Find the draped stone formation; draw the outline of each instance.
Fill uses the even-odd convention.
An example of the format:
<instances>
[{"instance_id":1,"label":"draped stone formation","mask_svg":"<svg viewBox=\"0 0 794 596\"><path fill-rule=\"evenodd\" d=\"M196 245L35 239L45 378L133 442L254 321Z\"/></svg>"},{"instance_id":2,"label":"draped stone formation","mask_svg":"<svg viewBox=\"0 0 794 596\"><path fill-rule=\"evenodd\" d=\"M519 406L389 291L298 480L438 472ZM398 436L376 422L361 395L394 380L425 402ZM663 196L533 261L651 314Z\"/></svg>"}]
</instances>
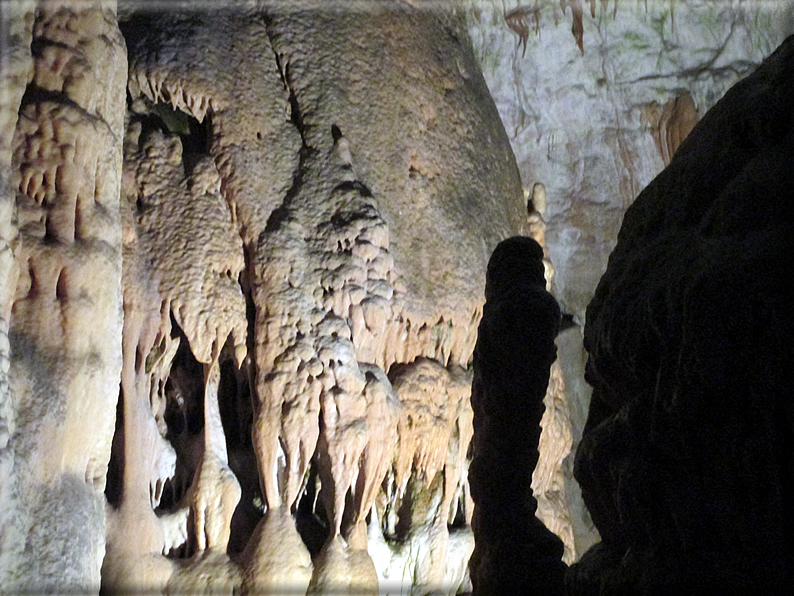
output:
<instances>
[{"instance_id":1,"label":"draped stone formation","mask_svg":"<svg viewBox=\"0 0 794 596\"><path fill-rule=\"evenodd\" d=\"M331 590L453 592L468 585L467 562L473 547L467 454L472 432L469 367L479 322L488 254L501 239L525 231L526 209L512 152L468 42L463 16L444 2L421 5L387 0L345 7L320 2L199 4L164 11L145 3L122 3L118 18L112 1L1 3L3 14L0 233L0 504L2 586L46 590L175 592L284 590L319 593Z\"/></svg>"},{"instance_id":2,"label":"draped stone formation","mask_svg":"<svg viewBox=\"0 0 794 596\"><path fill-rule=\"evenodd\" d=\"M15 447L10 438L16 432L16 413L8 375L10 366L9 319L17 276L17 267L13 251L18 239L18 228L14 218L15 200L11 166L12 144L20 102L32 70L32 57L29 51L32 35L34 1L13 3L0 2L0 102L0 512L0 585L14 585L18 554L24 547L24 531L20 505L17 496L17 479L14 469Z\"/></svg>"},{"instance_id":3,"label":"draped stone formation","mask_svg":"<svg viewBox=\"0 0 794 596\"><path fill-rule=\"evenodd\" d=\"M114 3L40 2L34 16L31 5L3 6L3 33L15 47L4 56L4 175L2 241L9 243L15 259L10 276L6 264L9 244L3 250L3 319L8 322L11 366L3 365L4 446L13 461L12 478L2 485L13 505L2 509L4 586L35 591L57 589L84 591L99 588L101 563L104 554L105 498L103 498L121 366L121 222L118 207L127 69L124 43L116 22ZM9 227L8 191L15 195L18 236ZM24 57L24 43L32 57ZM6 407L10 390L12 407Z\"/></svg>"}]
</instances>

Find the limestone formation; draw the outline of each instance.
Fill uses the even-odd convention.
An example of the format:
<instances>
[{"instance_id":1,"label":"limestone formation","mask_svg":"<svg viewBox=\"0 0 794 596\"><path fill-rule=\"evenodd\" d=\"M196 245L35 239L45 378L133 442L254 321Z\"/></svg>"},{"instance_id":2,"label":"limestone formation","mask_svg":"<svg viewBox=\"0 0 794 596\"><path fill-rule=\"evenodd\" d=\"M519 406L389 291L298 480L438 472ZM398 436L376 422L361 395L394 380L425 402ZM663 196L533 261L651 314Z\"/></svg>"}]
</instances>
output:
<instances>
[{"instance_id":1,"label":"limestone formation","mask_svg":"<svg viewBox=\"0 0 794 596\"><path fill-rule=\"evenodd\" d=\"M535 516L537 504L531 490L531 472L537 464L544 396L549 382L549 371L556 354L554 339L560 326L560 312L556 301L545 289L541 247L530 237L514 237L499 244L490 259L486 287L486 302L474 356L474 379L472 387L472 404L474 411L473 457L469 474L473 500L475 504L473 521L475 547L470 564L474 594L521 593L561 594L564 565L561 560L564 545Z\"/></svg>"},{"instance_id":2,"label":"limestone formation","mask_svg":"<svg viewBox=\"0 0 794 596\"><path fill-rule=\"evenodd\" d=\"M4 587L170 593L361 590L374 594L398 575L400 591L453 593L466 588L472 506L466 476L472 428L469 365L479 322L487 256L500 239L524 231L526 221L517 170L503 129L467 40L463 15L441 2L418 6L394 0L342 11L324 3L237 3L153 11L147 3L123 2L118 20L113 1L43 0L11 6L3 1L0 235L0 504L0 557Z\"/></svg>"},{"instance_id":3,"label":"limestone formation","mask_svg":"<svg viewBox=\"0 0 794 596\"><path fill-rule=\"evenodd\" d=\"M14 218L15 192L12 182L12 142L19 106L32 70L33 61L29 51L32 35L34 1L13 3L0 2L0 512L0 585L14 585L17 562L16 556L24 547L25 534L24 521L17 493L18 482L15 472L15 447L11 439L16 430L16 415L9 376L10 362L9 320L18 271L13 252L18 240L18 229Z\"/></svg>"},{"instance_id":4,"label":"limestone formation","mask_svg":"<svg viewBox=\"0 0 794 596\"><path fill-rule=\"evenodd\" d=\"M583 326L586 309L614 247L624 212L644 187L665 167L664 155L672 155L666 139L680 138L686 127L675 133L658 125L677 121L661 117L664 106L680 113L690 95L699 115L704 114L727 90L748 74L794 30L792 1L745 0L740 4L694 0L605 1L463 0L469 12L468 27L474 49L514 150L526 194L531 194L534 182L543 181L548 199L545 213L547 246L556 271L552 289L563 310ZM526 46L517 35L521 20L527 28ZM574 24L583 38L581 51L571 31ZM657 142L659 130L663 137L664 150ZM691 121L694 114L687 108L688 116L680 121Z\"/></svg>"},{"instance_id":5,"label":"limestone formation","mask_svg":"<svg viewBox=\"0 0 794 596\"><path fill-rule=\"evenodd\" d=\"M789 22L781 3L744 2L740 12L721 3L676 0L675 20L660 7L574 1L510 7L494 0L330 2L317 0L154 3L106 0L0 0L0 583L3 591L117 593L438 593L505 592L525 581L562 590L562 545L534 517L536 513L565 541L564 561L574 561L597 537L570 473L589 397L583 381L583 311L614 243L620 218L641 187L670 159L670 167L629 213L614 262L587 318L596 396L578 464L586 496L605 541L567 575L570 593L593 593L597 584L642 587L671 569L668 583L728 570L746 584L763 564L770 592L789 577L789 483L771 480L786 474L789 445L785 340L791 332L781 293L788 204L769 199L788 192L788 115L786 49L729 102L683 140L697 117L774 45ZM633 483L648 470L647 461L610 452L609 427L666 463L680 459L697 471L699 503L662 473L651 479L660 507ZM528 284L494 266L485 289L487 259L501 239L529 233L544 247L527 244ZM736 433L692 429L708 407L681 408L685 388L716 402L717 389L744 393L747 410L729 400L715 419ZM480 538L469 577L473 532L493 528L494 500L519 506L506 534ZM718 535L713 548L737 547L717 565L711 550L688 552L677 536L700 543L723 516L738 532ZM478 430L498 428L508 467L489 466L488 431L470 463L476 409ZM551 365L557 310L543 286L545 281L566 309L557 365ZM646 427L648 395L662 399L668 427ZM521 398L532 407L501 419L496 396ZM482 379L513 370L527 377L496 390ZM703 355L718 335L733 356ZM506 323L514 306L540 327ZM699 295L733 313L723 320L701 304ZM477 375L474 409L471 402L472 358L487 365ZM663 555L669 545L692 556L685 563ZM713 462L731 471L734 484L710 472ZM619 308L636 302L645 308L626 318ZM723 509L697 509L727 494ZM506 349L515 332L530 342ZM521 560L501 576L498 565Z\"/></svg>"},{"instance_id":6,"label":"limestone formation","mask_svg":"<svg viewBox=\"0 0 794 596\"><path fill-rule=\"evenodd\" d=\"M539 459L532 476L532 491L538 502L538 518L563 541L565 549L563 559L567 564L574 561L577 551L571 507L569 501L571 481L565 477L564 462L571 454L572 444L572 429L569 398L566 392L561 362L557 360L552 364L549 383L544 400L545 409L541 421L542 430L539 442ZM529 235L543 248L543 265L547 292L551 289L554 268L551 263L545 239L546 223L543 218L547 201L545 185L537 181L533 186L528 204L529 220Z\"/></svg>"},{"instance_id":7,"label":"limestone formation","mask_svg":"<svg viewBox=\"0 0 794 596\"><path fill-rule=\"evenodd\" d=\"M698 121L699 115L692 96L689 92L685 92L672 98L659 109L658 104L652 104L651 111L654 115L658 112L658 121L652 124L652 130L655 142L665 166L669 165L674 154L677 149Z\"/></svg>"},{"instance_id":8,"label":"limestone formation","mask_svg":"<svg viewBox=\"0 0 794 596\"><path fill-rule=\"evenodd\" d=\"M4 589L56 589L89 590L98 588L104 545L104 492L121 368L121 227L118 213L126 67L124 43L117 26L113 2L77 6L55 1L39 4L34 16L32 5L3 3L2 189L1 257L3 316L1 363L2 476L2 572ZM9 248L15 261L9 268ZM8 205L15 200L15 216Z\"/></svg>"}]
</instances>

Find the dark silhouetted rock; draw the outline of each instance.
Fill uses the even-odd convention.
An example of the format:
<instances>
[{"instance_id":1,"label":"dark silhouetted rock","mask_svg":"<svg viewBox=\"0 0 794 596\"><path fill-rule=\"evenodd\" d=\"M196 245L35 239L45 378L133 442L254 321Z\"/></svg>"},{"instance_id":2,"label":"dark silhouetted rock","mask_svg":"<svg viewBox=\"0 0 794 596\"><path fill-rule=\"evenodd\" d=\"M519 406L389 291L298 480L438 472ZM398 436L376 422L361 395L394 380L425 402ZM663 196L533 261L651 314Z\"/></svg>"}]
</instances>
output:
<instances>
[{"instance_id":1,"label":"dark silhouetted rock","mask_svg":"<svg viewBox=\"0 0 794 596\"><path fill-rule=\"evenodd\" d=\"M789 38L756 72L730 90L683 142L667 169L646 188L626 214L617 246L587 312L585 344L590 354L587 377L594 390L589 416L577 457L575 473L603 541L568 572L567 587L570 594L789 593L792 583L792 541L794 537L794 405L792 401L792 296L790 290L794 180L794 38Z\"/></svg>"},{"instance_id":2,"label":"dark silhouetted rock","mask_svg":"<svg viewBox=\"0 0 794 596\"><path fill-rule=\"evenodd\" d=\"M475 594L560 594L565 566L561 560L564 545L535 516L537 505L531 489L532 471L537 463L544 395L548 384L550 367L556 356L554 341L560 322L560 312L556 301L545 289L541 247L531 238L514 237L499 244L490 259L486 283L486 302L474 354L474 378L472 392L474 415L474 452L469 478L475 506L472 524L475 536L475 549L469 566Z\"/></svg>"}]
</instances>

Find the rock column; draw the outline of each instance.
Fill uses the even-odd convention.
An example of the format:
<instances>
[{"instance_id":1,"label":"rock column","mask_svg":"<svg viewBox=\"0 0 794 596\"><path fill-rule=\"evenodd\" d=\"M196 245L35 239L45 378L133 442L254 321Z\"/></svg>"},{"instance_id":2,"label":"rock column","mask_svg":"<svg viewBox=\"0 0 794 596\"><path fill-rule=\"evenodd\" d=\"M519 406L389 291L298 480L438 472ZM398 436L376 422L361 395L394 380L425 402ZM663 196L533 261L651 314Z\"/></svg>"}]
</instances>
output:
<instances>
[{"instance_id":1,"label":"rock column","mask_svg":"<svg viewBox=\"0 0 794 596\"><path fill-rule=\"evenodd\" d=\"M10 440L16 426L12 392L9 385L10 347L8 338L10 311L17 274L14 252L18 232L14 214L14 192L11 182L11 142L17 122L19 107L32 66L32 58L29 50L31 41L34 3L29 0L22 2L0 2L0 585L7 586L11 584L17 562L15 554L24 547L24 536L19 529L21 520L14 475L14 448Z\"/></svg>"},{"instance_id":2,"label":"rock column","mask_svg":"<svg viewBox=\"0 0 794 596\"><path fill-rule=\"evenodd\" d=\"M564 545L534 516L538 505L531 491L532 472L537 462L544 398L556 352L554 339L559 327L560 311L555 299L546 291L541 247L532 238L514 237L499 243L489 261L486 285L486 302L474 354L474 378L472 388L472 404L474 411L474 455L468 475L475 505L472 523L476 548L469 563L474 594L561 594L565 567L561 560Z\"/></svg>"},{"instance_id":3,"label":"rock column","mask_svg":"<svg viewBox=\"0 0 794 596\"><path fill-rule=\"evenodd\" d=\"M10 320L10 382L14 397L16 431L11 437L15 454L14 468L24 520L25 548L16 585L32 592L98 590L105 529L104 490L118 396L122 356L121 229L118 205L122 159L121 150L127 66L124 43L116 22L115 2L40 2L32 30L33 73L21 101L12 148L12 183L16 189L19 235L15 256L19 272Z\"/></svg>"}]
</instances>

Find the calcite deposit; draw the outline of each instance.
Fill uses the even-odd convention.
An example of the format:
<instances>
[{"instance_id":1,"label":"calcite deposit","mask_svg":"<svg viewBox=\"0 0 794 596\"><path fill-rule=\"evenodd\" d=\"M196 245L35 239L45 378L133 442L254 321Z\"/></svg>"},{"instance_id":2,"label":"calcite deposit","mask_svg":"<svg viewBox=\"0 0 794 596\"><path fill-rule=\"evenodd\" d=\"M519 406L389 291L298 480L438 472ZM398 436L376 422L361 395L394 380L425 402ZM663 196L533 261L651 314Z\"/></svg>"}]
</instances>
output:
<instances>
[{"instance_id":1,"label":"calcite deposit","mask_svg":"<svg viewBox=\"0 0 794 596\"><path fill-rule=\"evenodd\" d=\"M3 585L16 589L180 592L339 591L454 592L467 585L472 503L466 479L472 424L470 362L482 309L486 261L500 239L525 231L528 222L515 160L467 38L463 14L442 3L385 2L343 10L320 2L211 4L167 10L141 3L46 1L3 5L2 187L0 353L0 518Z\"/></svg>"},{"instance_id":2,"label":"calcite deposit","mask_svg":"<svg viewBox=\"0 0 794 596\"><path fill-rule=\"evenodd\" d=\"M505 548L496 534L480 539L472 570L479 593L527 583L526 569L541 570L530 583L561 591L563 570L600 538L605 540L566 575L570 593L683 587L702 568L704 582L725 572L750 587L759 568L770 592L789 580L789 445L785 338L791 333L782 273L791 210L773 198L788 193L787 48L702 126L695 123L791 31L790 1L534 2L383 0L338 2L247 0L165 3L113 0L0 0L0 586L8 592L295 593L454 593L471 589L467 564L475 548L472 524L487 529L495 500L514 498L520 517ZM515 265L532 271L522 314L547 329L526 335L543 343L504 348L523 328L508 317L483 322L478 373L472 365L485 296L486 263L499 241L522 233L538 241ZM493 418L496 392L482 388L490 365L522 396L531 388L530 410L503 422L502 442L522 429L531 435L503 453L504 469L475 464L481 490L468 483L474 441L473 374L479 420ZM585 317L625 211L664 166L670 167L631 210L610 270ZM513 302L516 276L487 283L492 314ZM586 321L595 396L583 440L590 394L584 379L583 327ZM672 468L680 462L698 482L675 485ZM636 448L629 456L613 449L609 428ZM592 520L571 472L580 441L579 472ZM667 467L652 476L645 452ZM648 476L659 504L638 488ZM741 391L746 408L720 398ZM665 412L657 418L644 409L651 401Z\"/></svg>"},{"instance_id":3,"label":"calcite deposit","mask_svg":"<svg viewBox=\"0 0 794 596\"><path fill-rule=\"evenodd\" d=\"M126 72L124 45L112 8L101 4L72 6L67 3L45 2L35 8L31 3L3 8L3 25L16 47L4 56L3 93L4 205L9 198L16 203L15 216L4 206L2 234L15 259L10 274L6 267L3 279L3 315L8 324L10 363L3 366L4 465L4 501L2 517L4 585L35 591L59 589L82 590L98 589L104 548L105 506L104 494L122 360L121 257L121 225L119 209ZM36 50L23 58L22 45ZM19 115L8 119L8 110Z\"/></svg>"},{"instance_id":4,"label":"calcite deposit","mask_svg":"<svg viewBox=\"0 0 794 596\"><path fill-rule=\"evenodd\" d=\"M35 1L12 3L0 2L0 509L3 513L0 517L0 584L9 586L16 569L16 553L24 548L24 523L16 493L18 482L14 472L15 447L10 438L16 431L16 413L9 378L10 361L9 320L18 271L13 250L18 238L18 226L14 220L15 194L12 184L12 142L18 116L19 105L32 69L33 60L28 49L32 38L33 10Z\"/></svg>"}]
</instances>

